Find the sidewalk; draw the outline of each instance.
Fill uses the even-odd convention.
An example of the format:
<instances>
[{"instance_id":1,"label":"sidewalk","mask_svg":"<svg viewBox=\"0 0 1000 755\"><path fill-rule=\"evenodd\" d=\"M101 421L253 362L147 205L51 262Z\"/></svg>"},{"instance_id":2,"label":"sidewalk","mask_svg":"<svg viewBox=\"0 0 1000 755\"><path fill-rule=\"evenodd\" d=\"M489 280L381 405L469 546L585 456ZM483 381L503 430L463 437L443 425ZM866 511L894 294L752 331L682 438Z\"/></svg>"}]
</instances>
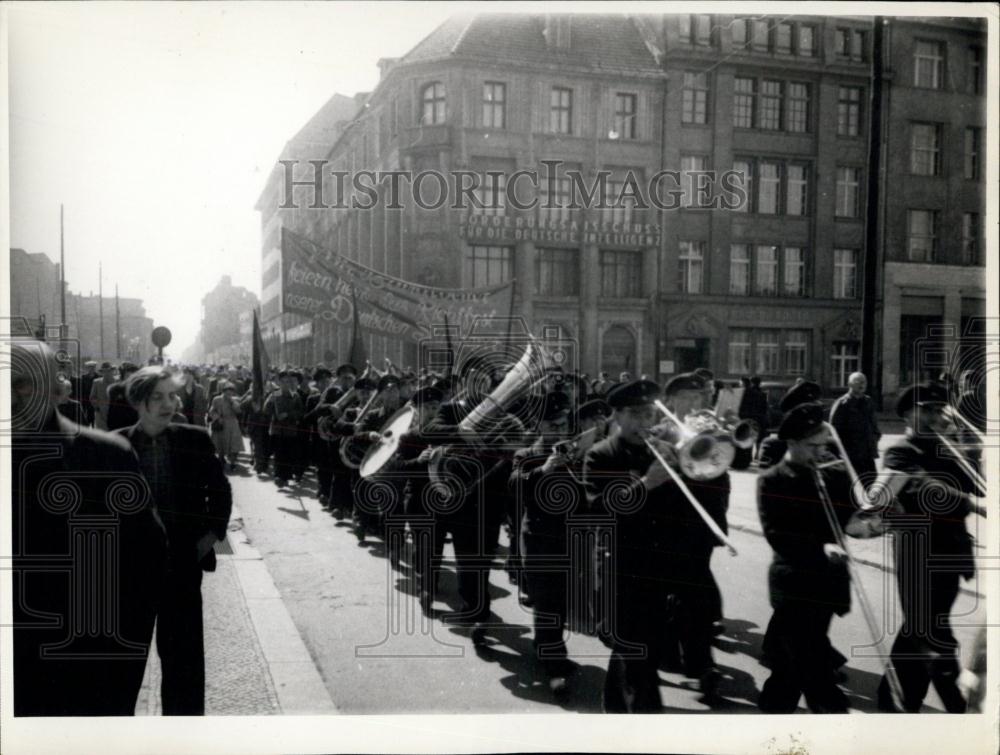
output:
<instances>
[{"instance_id":1,"label":"sidewalk","mask_svg":"<svg viewBox=\"0 0 1000 755\"><path fill-rule=\"evenodd\" d=\"M288 613L261 556L247 541L238 509L234 506L227 538L216 545L218 566L215 572L205 574L202 587L206 666L206 715L332 714L337 712L319 674ZM160 688L161 671L154 640L136 708L136 715L160 715Z\"/></svg>"}]
</instances>

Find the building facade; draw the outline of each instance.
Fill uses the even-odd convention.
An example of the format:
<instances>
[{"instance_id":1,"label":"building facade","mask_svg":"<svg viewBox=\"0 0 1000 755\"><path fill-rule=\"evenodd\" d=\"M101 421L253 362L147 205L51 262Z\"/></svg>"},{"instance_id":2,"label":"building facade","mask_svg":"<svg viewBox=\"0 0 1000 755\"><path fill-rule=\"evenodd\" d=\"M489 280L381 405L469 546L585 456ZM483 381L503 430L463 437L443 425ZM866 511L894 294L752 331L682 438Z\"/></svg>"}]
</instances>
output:
<instances>
[{"instance_id":1,"label":"building facade","mask_svg":"<svg viewBox=\"0 0 1000 755\"><path fill-rule=\"evenodd\" d=\"M210 363L249 364L251 352L252 314L259 304L257 296L246 288L232 285L231 275L224 275L213 289L202 298L201 311L201 325L197 340L200 354L188 354L194 357L193 361L202 361Z\"/></svg>"},{"instance_id":2,"label":"building facade","mask_svg":"<svg viewBox=\"0 0 1000 755\"><path fill-rule=\"evenodd\" d=\"M295 207L279 221L335 252L386 273L419 283L464 289L515 280L514 309L537 335L575 344L570 358L583 372L644 373L659 377L705 365L726 379L752 374L780 382L808 376L835 392L859 365L872 31L871 19L822 17L481 15L451 18L401 58L381 60L379 85L356 103L356 114L327 148L318 179L306 162L295 164L292 179L273 181L261 213L291 190ZM382 185L375 209L330 209L353 195L338 196L333 171L464 171L480 179L482 207L420 209L404 190L401 209L387 209L388 186ZM351 333L284 318L285 360L325 361L348 352ZM904 106L895 90L905 61L926 23L891 23L886 89L889 119ZM273 212L264 237L265 301L281 302ZM369 336L369 354L405 365L418 363L418 346ZM538 186L522 179L513 189L521 201L539 200L541 206L523 211L507 201L502 181L521 170L539 173ZM604 175L604 206L560 207L597 182ZM986 34L973 23L945 32L949 46L973 45ZM726 193L718 175L735 175L741 200L730 210L716 204ZM895 198L884 202L887 250L899 232ZM982 268L954 259L971 285L983 290ZM659 210L649 192L677 190L678 206ZM943 206L956 187L939 180L928 189ZM970 100L962 128L983 118L982 103ZM887 287L885 331L893 316L894 289ZM885 184L901 168L889 160ZM623 197L632 178L637 201ZM679 171L672 185L661 171ZM923 285L940 285L932 275Z\"/></svg>"},{"instance_id":3,"label":"building facade","mask_svg":"<svg viewBox=\"0 0 1000 755\"><path fill-rule=\"evenodd\" d=\"M142 299L106 297L66 292L66 336L79 342L79 355L82 360L129 360L140 364L155 352L150 339L153 326L152 318L147 318ZM11 315L26 317L33 329L44 316L47 336L50 340L58 339L61 313L59 265L42 253L28 253L20 249L10 249Z\"/></svg>"}]
</instances>

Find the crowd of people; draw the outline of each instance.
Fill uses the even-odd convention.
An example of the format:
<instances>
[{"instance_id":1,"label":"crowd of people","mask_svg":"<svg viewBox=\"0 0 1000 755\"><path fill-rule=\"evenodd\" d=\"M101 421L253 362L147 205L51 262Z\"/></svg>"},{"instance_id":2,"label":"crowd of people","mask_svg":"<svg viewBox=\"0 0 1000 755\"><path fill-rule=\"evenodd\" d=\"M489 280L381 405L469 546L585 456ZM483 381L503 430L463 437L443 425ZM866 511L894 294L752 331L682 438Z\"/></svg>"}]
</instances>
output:
<instances>
[{"instance_id":1,"label":"crowd of people","mask_svg":"<svg viewBox=\"0 0 1000 755\"><path fill-rule=\"evenodd\" d=\"M591 379L552 366L537 374L476 358L440 372L354 365L275 368L255 385L246 367L147 366L89 362L80 376L64 376L42 343L18 347L37 354L53 378L42 390L27 377L15 382L15 468L15 501L25 502L14 526L57 554L74 520L46 505L45 475L57 469L91 487L80 499L94 505L108 501L115 479L136 479L142 502L118 511L119 612L114 651L130 658L100 683L118 692L80 696L82 666L43 657L37 649L56 640L60 630L32 623L31 615L70 597L17 580L15 623L15 709L22 714L131 714L154 623L163 667L163 712L197 714L205 710L200 578L214 567L214 543L224 538L232 499L225 471L235 472L247 438L253 471L284 488L315 472L319 502L337 519L348 519L359 542L376 536L388 542L394 566L411 569L421 607L430 616L440 595L445 543L451 537L460 608L444 616L480 646L491 632L490 573L504 527L510 545L505 567L534 618L534 649L553 696L565 695L574 682L565 631L588 631L611 647L603 697L605 712L661 711L658 669L674 669L693 679L706 702L719 701L721 676L713 657L713 639L725 631L722 592L710 567L714 548L729 544L727 524L732 468L759 467L757 503L763 533L774 554L767 578L772 610L760 661L772 671L757 702L763 712L794 713L802 697L814 712L845 712L843 657L828 641L832 618L851 610L850 558L845 538L896 534L896 571L904 617L878 697L880 709L919 712L931 683L949 712L966 711L978 676L962 675L949 617L962 580L973 576L972 542L964 519L985 512L976 454L966 452L969 429L955 424L954 397L938 383L918 384L903 391L895 407L907 430L876 470L880 433L863 374L851 375L848 392L826 409L819 384L801 379L784 394L776 436L768 436L770 408L756 378L748 378L724 417L713 411L724 385L708 369L672 376L664 385L625 373ZM753 420L754 447L729 448L738 420ZM363 459L392 440L392 452L381 466L360 473ZM403 415L408 419L401 435L390 439L384 429ZM586 537L584 558L572 557L574 532ZM44 408L32 426L32 391L44 397ZM959 566L943 572L930 562L942 553ZM61 458L44 455L45 442L63 445ZM15 555L15 569L32 569Z\"/></svg>"}]
</instances>

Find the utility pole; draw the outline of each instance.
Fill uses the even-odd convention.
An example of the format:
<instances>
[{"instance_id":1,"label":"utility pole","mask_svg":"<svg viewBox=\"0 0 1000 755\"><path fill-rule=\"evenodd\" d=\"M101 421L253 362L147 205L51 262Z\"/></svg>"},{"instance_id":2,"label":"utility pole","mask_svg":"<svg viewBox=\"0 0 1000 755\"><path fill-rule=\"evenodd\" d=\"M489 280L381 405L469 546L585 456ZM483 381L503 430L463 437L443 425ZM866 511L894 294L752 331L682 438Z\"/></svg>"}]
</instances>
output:
<instances>
[{"instance_id":1,"label":"utility pole","mask_svg":"<svg viewBox=\"0 0 1000 755\"><path fill-rule=\"evenodd\" d=\"M120 311L119 304L118 285L116 282L115 287L115 308L116 330L116 359L121 360L121 345L120 322Z\"/></svg>"},{"instance_id":2,"label":"utility pole","mask_svg":"<svg viewBox=\"0 0 1000 755\"><path fill-rule=\"evenodd\" d=\"M99 336L100 354L101 360L105 360L104 339L103 299L103 282L102 263L99 262Z\"/></svg>"},{"instance_id":3,"label":"utility pole","mask_svg":"<svg viewBox=\"0 0 1000 755\"><path fill-rule=\"evenodd\" d=\"M61 315L60 324L60 342L65 341L68 335L66 316L66 295L65 272L64 239L64 209L62 203L60 206L60 311Z\"/></svg>"},{"instance_id":4,"label":"utility pole","mask_svg":"<svg viewBox=\"0 0 1000 755\"><path fill-rule=\"evenodd\" d=\"M862 290L861 370L867 377L875 395L876 403L881 407L881 375L876 373L875 345L877 330L875 322L879 258L879 200L882 142L882 85L884 26L883 17L877 15L874 20L871 74L871 95L869 113L869 138L866 207L866 241L864 250Z\"/></svg>"}]
</instances>

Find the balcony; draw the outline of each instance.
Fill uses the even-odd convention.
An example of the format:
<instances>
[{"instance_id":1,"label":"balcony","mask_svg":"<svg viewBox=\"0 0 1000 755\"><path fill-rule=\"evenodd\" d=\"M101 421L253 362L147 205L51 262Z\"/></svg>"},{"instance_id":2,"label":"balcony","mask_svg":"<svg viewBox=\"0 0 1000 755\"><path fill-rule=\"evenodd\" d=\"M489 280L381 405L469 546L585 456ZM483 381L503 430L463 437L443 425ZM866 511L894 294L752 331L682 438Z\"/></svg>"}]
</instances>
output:
<instances>
[{"instance_id":1,"label":"balcony","mask_svg":"<svg viewBox=\"0 0 1000 755\"><path fill-rule=\"evenodd\" d=\"M451 128L450 124L437 124L433 125L420 125L401 129L399 146L400 150L437 149L450 146L452 141Z\"/></svg>"}]
</instances>

